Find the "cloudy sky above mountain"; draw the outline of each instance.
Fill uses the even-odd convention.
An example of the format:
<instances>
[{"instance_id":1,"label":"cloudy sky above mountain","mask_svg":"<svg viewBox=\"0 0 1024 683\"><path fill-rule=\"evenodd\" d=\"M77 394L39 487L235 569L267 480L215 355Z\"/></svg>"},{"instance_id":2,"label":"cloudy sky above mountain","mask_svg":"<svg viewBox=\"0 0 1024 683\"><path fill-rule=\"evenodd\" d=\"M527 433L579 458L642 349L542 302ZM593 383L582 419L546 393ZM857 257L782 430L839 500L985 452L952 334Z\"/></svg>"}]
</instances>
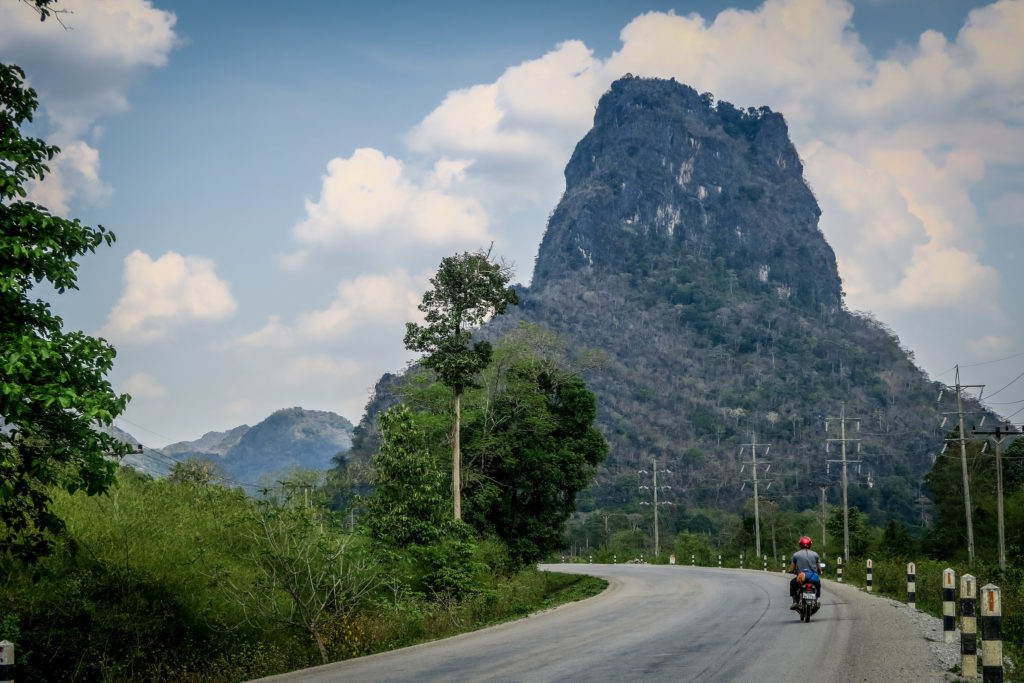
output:
<instances>
[{"instance_id":1,"label":"cloudy sky above mountain","mask_svg":"<svg viewBox=\"0 0 1024 683\"><path fill-rule=\"evenodd\" d=\"M837 254L850 309L870 311L890 325L932 378L951 383L958 363L962 380L993 393L1024 372L1024 267L1024 0L819 0L511 3L201 2L197 0L64 0L62 20L41 22L23 2L0 3L0 60L21 64L40 96L41 111L31 130L64 149L48 180L31 191L35 201L115 231L117 245L83 261L80 292L52 298L68 325L110 338L120 352L112 383L135 397L120 426L152 446L259 421L275 409L294 405L337 412L357 422L375 379L410 360L400 341L433 270L444 255L488 246L516 264L517 280L528 284L546 218L564 189L562 171L576 142L589 129L597 100L613 80L625 74L674 78L742 107L767 105L784 114L823 212L821 227ZM1006 416L1024 408L1024 380L992 397L991 407Z\"/></svg>"}]
</instances>

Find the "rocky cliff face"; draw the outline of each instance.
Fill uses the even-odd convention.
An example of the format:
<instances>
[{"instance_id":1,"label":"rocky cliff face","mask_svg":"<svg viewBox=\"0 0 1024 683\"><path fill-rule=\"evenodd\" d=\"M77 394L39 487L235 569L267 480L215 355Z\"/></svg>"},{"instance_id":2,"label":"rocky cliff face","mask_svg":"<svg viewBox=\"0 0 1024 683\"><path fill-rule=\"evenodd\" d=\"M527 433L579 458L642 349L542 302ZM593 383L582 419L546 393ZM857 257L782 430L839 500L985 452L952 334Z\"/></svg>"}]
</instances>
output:
<instances>
[{"instance_id":1,"label":"rocky cliff face","mask_svg":"<svg viewBox=\"0 0 1024 683\"><path fill-rule=\"evenodd\" d=\"M712 98L673 81L621 78L600 100L593 128L577 146L565 172L566 192L551 218L538 254L532 289L541 291L582 274L606 277L645 269L654 253L663 261L683 262L687 257L720 262L741 287L767 290L810 311L839 309L842 294L834 254L818 228L819 208L802 175L803 169L782 116L765 108L742 111L723 101L714 106Z\"/></svg>"}]
</instances>

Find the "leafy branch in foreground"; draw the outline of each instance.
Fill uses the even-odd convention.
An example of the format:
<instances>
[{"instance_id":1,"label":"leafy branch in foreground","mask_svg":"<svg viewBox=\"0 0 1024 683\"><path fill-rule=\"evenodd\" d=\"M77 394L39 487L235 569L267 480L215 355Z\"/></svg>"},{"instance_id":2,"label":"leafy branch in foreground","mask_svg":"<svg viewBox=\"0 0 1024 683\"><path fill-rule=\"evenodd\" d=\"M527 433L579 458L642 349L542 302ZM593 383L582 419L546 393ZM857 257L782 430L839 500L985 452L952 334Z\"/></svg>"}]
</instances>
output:
<instances>
[{"instance_id":1,"label":"leafy branch in foreground","mask_svg":"<svg viewBox=\"0 0 1024 683\"><path fill-rule=\"evenodd\" d=\"M48 302L33 297L33 287L45 281L59 293L77 288L78 258L114 241L114 235L102 227L92 228L73 220L53 216L43 207L26 200L28 184L42 180L49 170L47 164L60 150L39 139L23 137L19 127L30 121L37 106L36 93L25 85L25 73L17 66L0 64L0 360L0 537L6 554L29 563L50 552L53 534L62 528L61 520L51 511L50 486L95 494L104 492L114 480L115 463L109 456L123 455L128 447L96 428L110 425L125 408L130 397L116 394L105 377L112 368L116 350L106 342L79 332L63 332L63 321L52 313Z\"/></svg>"}]
</instances>

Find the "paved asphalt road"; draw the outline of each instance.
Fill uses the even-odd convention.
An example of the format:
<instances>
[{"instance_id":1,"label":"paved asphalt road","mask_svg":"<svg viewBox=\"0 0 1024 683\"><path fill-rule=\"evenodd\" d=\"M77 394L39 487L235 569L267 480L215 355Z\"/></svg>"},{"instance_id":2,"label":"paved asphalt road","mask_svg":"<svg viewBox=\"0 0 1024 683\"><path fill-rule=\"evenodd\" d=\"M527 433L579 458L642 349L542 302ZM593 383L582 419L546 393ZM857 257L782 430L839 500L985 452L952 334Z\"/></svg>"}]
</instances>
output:
<instances>
[{"instance_id":1,"label":"paved asphalt road","mask_svg":"<svg viewBox=\"0 0 1024 683\"><path fill-rule=\"evenodd\" d=\"M597 575L610 580L610 588L597 597L484 630L418 646L264 679L278 683L321 683L339 681L741 681L764 683L839 681L945 681L941 671L931 667L926 643L906 620L895 620L895 610L853 588L825 582L820 610L809 623L801 623L789 608L788 575L748 570L655 565L545 565L541 569Z\"/></svg>"}]
</instances>

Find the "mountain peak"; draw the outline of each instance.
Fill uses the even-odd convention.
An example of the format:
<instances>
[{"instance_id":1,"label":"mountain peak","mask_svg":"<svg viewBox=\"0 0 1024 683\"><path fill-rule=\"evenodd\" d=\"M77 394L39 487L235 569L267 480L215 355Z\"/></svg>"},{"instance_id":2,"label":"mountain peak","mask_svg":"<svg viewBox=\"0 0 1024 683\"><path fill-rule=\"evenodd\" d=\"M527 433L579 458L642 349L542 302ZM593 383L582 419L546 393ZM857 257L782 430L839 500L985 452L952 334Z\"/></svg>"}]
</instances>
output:
<instances>
[{"instance_id":1,"label":"mountain peak","mask_svg":"<svg viewBox=\"0 0 1024 683\"><path fill-rule=\"evenodd\" d=\"M746 289L775 291L781 297L809 309L837 310L841 303L841 286L833 251L818 228L820 210L803 177L803 166L789 138L785 118L766 107L741 109L671 80L626 77L615 81L599 102L592 130L579 142L565 171L566 190L550 221L537 257L532 289L539 292L558 281L588 273L632 273L644 268L651 279L693 258L711 261Z\"/></svg>"}]
</instances>

